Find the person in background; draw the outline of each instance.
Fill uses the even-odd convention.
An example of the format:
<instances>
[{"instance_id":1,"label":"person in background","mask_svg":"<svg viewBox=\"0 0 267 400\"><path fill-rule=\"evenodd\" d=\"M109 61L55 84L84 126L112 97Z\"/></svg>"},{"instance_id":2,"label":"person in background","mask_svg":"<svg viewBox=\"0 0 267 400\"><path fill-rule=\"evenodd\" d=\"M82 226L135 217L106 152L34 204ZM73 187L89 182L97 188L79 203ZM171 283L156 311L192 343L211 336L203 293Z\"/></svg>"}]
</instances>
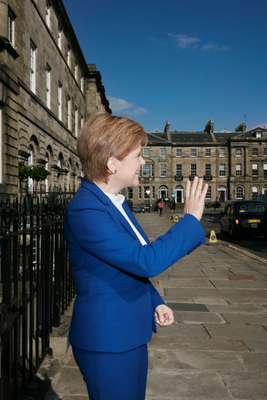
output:
<instances>
[{"instance_id":1,"label":"person in background","mask_svg":"<svg viewBox=\"0 0 267 400\"><path fill-rule=\"evenodd\" d=\"M158 202L158 208L160 217L161 216L164 208L164 202L162 198L160 198Z\"/></svg>"},{"instance_id":2,"label":"person in background","mask_svg":"<svg viewBox=\"0 0 267 400\"><path fill-rule=\"evenodd\" d=\"M173 312L166 304L150 281L150 277L155 277L186 255L205 242L205 232L200 221L203 211L207 185L203 185L203 180L195 177L193 182L187 181L184 217L156 240L150 241L128 206L124 197L120 192L124 187L138 187L140 167L146 163L141 155L142 148L147 142L147 137L141 125L129 119L107 114L97 114L85 123L78 140L78 152L82 165L84 175L80 187L66 209L64 229L77 292L75 300L69 334L69 339L74 356L86 383L90 400L145 400L148 359L147 345L156 329L156 325L167 327L174 322Z\"/></svg>"}]
</instances>

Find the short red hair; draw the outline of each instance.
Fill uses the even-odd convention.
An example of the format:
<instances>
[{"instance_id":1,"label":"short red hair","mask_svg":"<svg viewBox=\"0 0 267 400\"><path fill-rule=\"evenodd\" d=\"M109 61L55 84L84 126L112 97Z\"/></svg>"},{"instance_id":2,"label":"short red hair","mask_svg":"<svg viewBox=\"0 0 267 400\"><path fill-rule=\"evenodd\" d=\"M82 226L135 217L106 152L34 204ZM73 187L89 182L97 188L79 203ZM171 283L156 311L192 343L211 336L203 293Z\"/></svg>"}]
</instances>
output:
<instances>
[{"instance_id":1,"label":"short red hair","mask_svg":"<svg viewBox=\"0 0 267 400\"><path fill-rule=\"evenodd\" d=\"M107 166L107 162L112 155L121 161L126 156L139 145L143 146L146 145L148 140L143 128L140 124L128 118L115 116L105 113L98 113L90 118L84 125L79 136L77 146L78 153L82 166L85 177L91 181L102 181L107 183L107 178L111 173Z\"/></svg>"}]
</instances>

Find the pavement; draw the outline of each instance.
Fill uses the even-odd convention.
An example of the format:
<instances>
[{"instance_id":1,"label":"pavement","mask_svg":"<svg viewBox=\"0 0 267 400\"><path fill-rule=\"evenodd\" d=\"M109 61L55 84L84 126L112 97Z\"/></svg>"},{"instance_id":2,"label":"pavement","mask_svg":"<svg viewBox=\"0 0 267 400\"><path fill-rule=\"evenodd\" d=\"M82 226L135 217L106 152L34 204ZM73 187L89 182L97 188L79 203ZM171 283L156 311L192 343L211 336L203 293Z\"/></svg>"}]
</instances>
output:
<instances>
[{"instance_id":1,"label":"pavement","mask_svg":"<svg viewBox=\"0 0 267 400\"><path fill-rule=\"evenodd\" d=\"M218 241L214 244L205 244L153 280L169 306L175 311L175 323L170 327L160 328L149 345L149 370L146 400L267 400L267 263L259 257L251 257L249 252L243 252L225 242ZM84 383L73 359L70 346L66 352L66 336L71 313L71 308L65 316L62 325L54 331L51 340L53 355L46 359L40 371L41 374L46 374L51 378L53 390L48 399L79 400L88 399ZM167 230L172 224L169 213L161 217L153 213L136 215L152 240Z\"/></svg>"}]
</instances>

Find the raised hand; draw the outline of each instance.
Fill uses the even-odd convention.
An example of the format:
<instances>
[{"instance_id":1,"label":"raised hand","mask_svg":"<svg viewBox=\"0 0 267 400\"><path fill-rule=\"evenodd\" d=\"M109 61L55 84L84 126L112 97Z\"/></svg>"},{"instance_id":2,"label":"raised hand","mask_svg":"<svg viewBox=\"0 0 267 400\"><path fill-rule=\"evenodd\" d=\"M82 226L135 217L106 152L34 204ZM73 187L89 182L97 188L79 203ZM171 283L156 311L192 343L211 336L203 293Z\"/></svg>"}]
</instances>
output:
<instances>
[{"instance_id":1,"label":"raised hand","mask_svg":"<svg viewBox=\"0 0 267 400\"><path fill-rule=\"evenodd\" d=\"M185 197L184 214L188 213L193 215L194 216L200 221L204 210L205 199L208 188L208 185L206 184L205 183L203 187L203 178L199 178L195 175L193 182L191 183L189 179L186 184L186 192Z\"/></svg>"}]
</instances>

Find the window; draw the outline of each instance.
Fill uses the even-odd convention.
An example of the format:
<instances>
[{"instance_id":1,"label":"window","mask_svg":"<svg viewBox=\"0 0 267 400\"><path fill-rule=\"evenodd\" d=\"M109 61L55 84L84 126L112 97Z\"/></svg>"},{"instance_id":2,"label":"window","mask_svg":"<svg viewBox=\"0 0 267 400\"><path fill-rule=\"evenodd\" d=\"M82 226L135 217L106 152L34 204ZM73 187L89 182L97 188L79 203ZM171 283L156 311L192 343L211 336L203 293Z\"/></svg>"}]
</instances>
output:
<instances>
[{"instance_id":1,"label":"window","mask_svg":"<svg viewBox=\"0 0 267 400\"><path fill-rule=\"evenodd\" d=\"M146 164L142 166L142 176L145 177L151 177L153 176L152 171L152 164Z\"/></svg>"},{"instance_id":2,"label":"window","mask_svg":"<svg viewBox=\"0 0 267 400\"><path fill-rule=\"evenodd\" d=\"M225 157L225 149L223 148L219 148L219 157Z\"/></svg>"},{"instance_id":3,"label":"window","mask_svg":"<svg viewBox=\"0 0 267 400\"><path fill-rule=\"evenodd\" d=\"M181 157L182 155L182 149L180 148L176 148L176 157Z\"/></svg>"},{"instance_id":4,"label":"window","mask_svg":"<svg viewBox=\"0 0 267 400\"><path fill-rule=\"evenodd\" d=\"M261 132L256 132L256 138L261 138L262 136Z\"/></svg>"},{"instance_id":5,"label":"window","mask_svg":"<svg viewBox=\"0 0 267 400\"><path fill-rule=\"evenodd\" d=\"M78 78L79 70L77 62L75 65L74 73L76 81L78 82Z\"/></svg>"},{"instance_id":6,"label":"window","mask_svg":"<svg viewBox=\"0 0 267 400\"><path fill-rule=\"evenodd\" d=\"M258 156L258 148L252 148L252 155L254 156Z\"/></svg>"},{"instance_id":7,"label":"window","mask_svg":"<svg viewBox=\"0 0 267 400\"><path fill-rule=\"evenodd\" d=\"M8 39L10 43L14 48L15 46L15 21L16 17L12 10L9 7L8 10Z\"/></svg>"},{"instance_id":8,"label":"window","mask_svg":"<svg viewBox=\"0 0 267 400\"><path fill-rule=\"evenodd\" d=\"M241 157L242 153L241 152L241 148L236 148L235 153L236 157Z\"/></svg>"},{"instance_id":9,"label":"window","mask_svg":"<svg viewBox=\"0 0 267 400\"><path fill-rule=\"evenodd\" d=\"M225 164L220 164L219 167L219 176L225 176L226 175Z\"/></svg>"},{"instance_id":10,"label":"window","mask_svg":"<svg viewBox=\"0 0 267 400\"><path fill-rule=\"evenodd\" d=\"M28 166L30 166L34 165L34 150L32 145L30 145L29 150L29 154L30 152L27 162L28 162ZM28 178L28 182L27 183L28 187L28 191L29 193L33 193L34 187L34 183L32 178Z\"/></svg>"},{"instance_id":11,"label":"window","mask_svg":"<svg viewBox=\"0 0 267 400\"><path fill-rule=\"evenodd\" d=\"M211 195L211 186L208 186L208 189L206 195L206 199L209 200L210 200L212 196Z\"/></svg>"},{"instance_id":12,"label":"window","mask_svg":"<svg viewBox=\"0 0 267 400\"><path fill-rule=\"evenodd\" d=\"M240 164L236 164L235 168L236 172L236 176L241 176L242 174L242 165Z\"/></svg>"},{"instance_id":13,"label":"window","mask_svg":"<svg viewBox=\"0 0 267 400\"><path fill-rule=\"evenodd\" d=\"M236 189L236 199L243 199L244 197L244 188L242 186L238 186Z\"/></svg>"},{"instance_id":14,"label":"window","mask_svg":"<svg viewBox=\"0 0 267 400\"><path fill-rule=\"evenodd\" d=\"M167 165L165 163L161 163L160 166L160 177L166 177L167 175Z\"/></svg>"},{"instance_id":15,"label":"window","mask_svg":"<svg viewBox=\"0 0 267 400\"><path fill-rule=\"evenodd\" d=\"M264 175L264 179L267 179L267 163L263 163L263 169Z\"/></svg>"},{"instance_id":16,"label":"window","mask_svg":"<svg viewBox=\"0 0 267 400\"><path fill-rule=\"evenodd\" d=\"M176 176L180 176L178 177L182 176L182 164L176 164Z\"/></svg>"},{"instance_id":17,"label":"window","mask_svg":"<svg viewBox=\"0 0 267 400\"><path fill-rule=\"evenodd\" d=\"M191 164L191 175L192 177L196 176L197 172L197 165L195 164Z\"/></svg>"},{"instance_id":18,"label":"window","mask_svg":"<svg viewBox=\"0 0 267 400\"><path fill-rule=\"evenodd\" d=\"M191 148L191 157L196 157L197 155L197 149L195 148Z\"/></svg>"},{"instance_id":19,"label":"window","mask_svg":"<svg viewBox=\"0 0 267 400\"><path fill-rule=\"evenodd\" d=\"M75 130L75 134L76 138L78 136L79 128L79 115L78 108L75 108L74 116Z\"/></svg>"},{"instance_id":20,"label":"window","mask_svg":"<svg viewBox=\"0 0 267 400\"><path fill-rule=\"evenodd\" d=\"M46 4L46 12L45 17L46 23L49 29L50 27L51 29L51 6L50 1L47 1Z\"/></svg>"},{"instance_id":21,"label":"window","mask_svg":"<svg viewBox=\"0 0 267 400\"><path fill-rule=\"evenodd\" d=\"M128 199L132 199L133 197L133 190L130 186L128 189Z\"/></svg>"},{"instance_id":22,"label":"window","mask_svg":"<svg viewBox=\"0 0 267 400\"><path fill-rule=\"evenodd\" d=\"M205 148L205 156L211 156L211 149L209 148Z\"/></svg>"},{"instance_id":23,"label":"window","mask_svg":"<svg viewBox=\"0 0 267 400\"><path fill-rule=\"evenodd\" d=\"M71 116L72 112L72 103L70 98L68 96L67 103L67 126L70 131L72 128L72 120Z\"/></svg>"},{"instance_id":24,"label":"window","mask_svg":"<svg viewBox=\"0 0 267 400\"><path fill-rule=\"evenodd\" d=\"M150 148L146 147L144 147L143 150L143 156L146 157L150 157Z\"/></svg>"},{"instance_id":25,"label":"window","mask_svg":"<svg viewBox=\"0 0 267 400\"><path fill-rule=\"evenodd\" d=\"M258 164L254 163L252 165L252 176L258 176Z\"/></svg>"},{"instance_id":26,"label":"window","mask_svg":"<svg viewBox=\"0 0 267 400\"><path fill-rule=\"evenodd\" d=\"M267 147L264 147L264 156L267 156Z\"/></svg>"},{"instance_id":27,"label":"window","mask_svg":"<svg viewBox=\"0 0 267 400\"><path fill-rule=\"evenodd\" d=\"M155 190L155 186L152 186L152 198L155 199L156 194Z\"/></svg>"},{"instance_id":28,"label":"window","mask_svg":"<svg viewBox=\"0 0 267 400\"><path fill-rule=\"evenodd\" d=\"M151 191L149 186L144 186L144 197L145 199L149 199L150 197L150 195Z\"/></svg>"},{"instance_id":29,"label":"window","mask_svg":"<svg viewBox=\"0 0 267 400\"><path fill-rule=\"evenodd\" d=\"M63 40L63 31L61 26L59 26L58 31L58 46L60 50L62 50Z\"/></svg>"},{"instance_id":30,"label":"window","mask_svg":"<svg viewBox=\"0 0 267 400\"><path fill-rule=\"evenodd\" d=\"M141 199L142 199L142 188L143 187L139 186L138 194L138 198Z\"/></svg>"},{"instance_id":31,"label":"window","mask_svg":"<svg viewBox=\"0 0 267 400\"><path fill-rule=\"evenodd\" d=\"M71 69L71 49L69 45L68 44L67 53L67 64Z\"/></svg>"},{"instance_id":32,"label":"window","mask_svg":"<svg viewBox=\"0 0 267 400\"><path fill-rule=\"evenodd\" d=\"M3 141L3 110L1 106L0 108L0 183L3 183L3 161L2 157L3 157L2 153Z\"/></svg>"},{"instance_id":33,"label":"window","mask_svg":"<svg viewBox=\"0 0 267 400\"><path fill-rule=\"evenodd\" d=\"M205 164L205 176L211 176L211 164Z\"/></svg>"},{"instance_id":34,"label":"window","mask_svg":"<svg viewBox=\"0 0 267 400\"><path fill-rule=\"evenodd\" d=\"M257 187L253 186L255 187L252 187L252 200L257 200L258 195L258 191Z\"/></svg>"},{"instance_id":35,"label":"window","mask_svg":"<svg viewBox=\"0 0 267 400\"><path fill-rule=\"evenodd\" d=\"M165 158L167 154L167 150L164 146L163 148L160 148L160 157L161 157Z\"/></svg>"},{"instance_id":36,"label":"window","mask_svg":"<svg viewBox=\"0 0 267 400\"><path fill-rule=\"evenodd\" d=\"M30 88L33 93L36 93L36 64L37 48L35 44L31 41L30 46Z\"/></svg>"},{"instance_id":37,"label":"window","mask_svg":"<svg viewBox=\"0 0 267 400\"><path fill-rule=\"evenodd\" d=\"M58 117L61 122L62 120L62 84L60 81L58 84Z\"/></svg>"},{"instance_id":38,"label":"window","mask_svg":"<svg viewBox=\"0 0 267 400\"><path fill-rule=\"evenodd\" d=\"M84 77L81 77L81 90L84 94Z\"/></svg>"},{"instance_id":39,"label":"window","mask_svg":"<svg viewBox=\"0 0 267 400\"><path fill-rule=\"evenodd\" d=\"M51 109L51 68L48 63L46 66L46 104L49 109Z\"/></svg>"}]
</instances>

